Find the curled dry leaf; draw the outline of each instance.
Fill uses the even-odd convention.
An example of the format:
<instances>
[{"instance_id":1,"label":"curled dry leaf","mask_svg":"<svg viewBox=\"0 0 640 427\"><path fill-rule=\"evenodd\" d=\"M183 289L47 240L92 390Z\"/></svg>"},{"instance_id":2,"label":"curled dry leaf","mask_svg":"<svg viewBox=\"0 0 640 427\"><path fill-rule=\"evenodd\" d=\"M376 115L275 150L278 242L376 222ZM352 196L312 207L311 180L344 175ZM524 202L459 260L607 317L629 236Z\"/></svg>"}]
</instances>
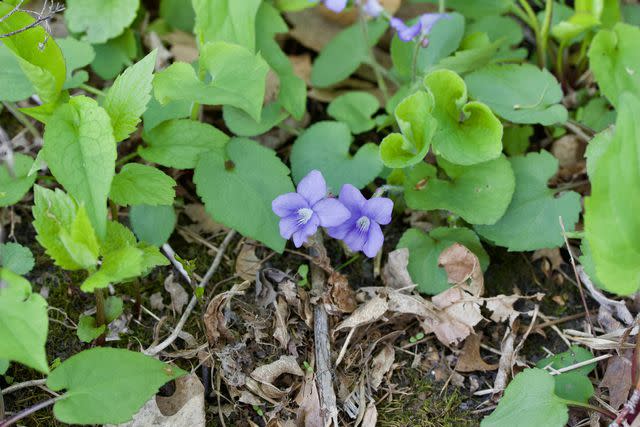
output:
<instances>
[{"instance_id":1,"label":"curled dry leaf","mask_svg":"<svg viewBox=\"0 0 640 427\"><path fill-rule=\"evenodd\" d=\"M262 261L255 255L255 242L251 241L246 241L242 246L236 259L235 268L236 275L237 275L244 280L252 281L256 280L257 273L259 272Z\"/></svg>"},{"instance_id":2,"label":"curled dry leaf","mask_svg":"<svg viewBox=\"0 0 640 427\"><path fill-rule=\"evenodd\" d=\"M155 310L159 311L164 309L164 304L162 295L159 291L150 295L150 307Z\"/></svg>"},{"instance_id":3,"label":"curled dry leaf","mask_svg":"<svg viewBox=\"0 0 640 427\"><path fill-rule=\"evenodd\" d=\"M320 401L313 373L307 373L305 376L303 385L295 400L299 407L297 413L298 425L306 427L324 427L320 405Z\"/></svg>"},{"instance_id":4,"label":"curled dry leaf","mask_svg":"<svg viewBox=\"0 0 640 427\"><path fill-rule=\"evenodd\" d=\"M226 319L223 311L226 304L233 296L240 295L244 295L245 291L249 288L250 282L246 281L235 285L228 291L216 295L210 302L204 315L204 320L208 341L213 348L219 346L219 341L221 337L229 340L233 338L226 325Z\"/></svg>"},{"instance_id":5,"label":"curled dry leaf","mask_svg":"<svg viewBox=\"0 0 640 427\"><path fill-rule=\"evenodd\" d=\"M395 349L390 345L385 345L377 355L373 359L371 365L371 375L369 381L371 386L375 391L380 386L384 377L390 370L395 360Z\"/></svg>"},{"instance_id":6,"label":"curled dry leaf","mask_svg":"<svg viewBox=\"0 0 640 427\"><path fill-rule=\"evenodd\" d=\"M329 291L331 302L329 311L333 313L351 313L356 309L357 305L354 292L350 286L346 276L336 272L334 272L329 277L327 282L329 286Z\"/></svg>"},{"instance_id":7,"label":"curled dry leaf","mask_svg":"<svg viewBox=\"0 0 640 427\"><path fill-rule=\"evenodd\" d=\"M599 386L601 388L608 388L609 392L609 405L615 409L619 408L627 401L632 385L632 363L627 357L615 356L608 360L607 368L604 376ZM624 354L631 356L632 352L628 351Z\"/></svg>"},{"instance_id":8,"label":"curled dry leaf","mask_svg":"<svg viewBox=\"0 0 640 427\"><path fill-rule=\"evenodd\" d=\"M250 375L254 379L259 382L265 384L272 384L281 375L286 373L303 377L304 373L294 357L283 355L278 360L266 365L261 366L253 370Z\"/></svg>"},{"instance_id":9,"label":"curled dry leaf","mask_svg":"<svg viewBox=\"0 0 640 427\"><path fill-rule=\"evenodd\" d=\"M483 294L484 290L484 280L482 271L478 257L466 247L458 243L454 244L443 250L438 259L439 266L444 268L447 274L450 283L463 287L474 296L479 296Z\"/></svg>"},{"instance_id":10,"label":"curled dry leaf","mask_svg":"<svg viewBox=\"0 0 640 427\"><path fill-rule=\"evenodd\" d=\"M337 331L347 328L353 328L374 322L381 318L388 309L388 304L386 300L377 295L360 306L346 319L334 328Z\"/></svg>"},{"instance_id":11,"label":"curled dry leaf","mask_svg":"<svg viewBox=\"0 0 640 427\"><path fill-rule=\"evenodd\" d=\"M434 332L437 338L442 342L446 344L452 344L461 342L474 331L474 326L478 324L483 318L480 309L480 299L476 298L471 298L472 296L459 287L453 287L433 297L432 302L436 309L437 313L437 318L431 317L425 318L422 325L426 332Z\"/></svg>"},{"instance_id":12,"label":"curled dry leaf","mask_svg":"<svg viewBox=\"0 0 640 427\"><path fill-rule=\"evenodd\" d=\"M176 313L181 314L184 306L186 305L189 299L189 296L182 286L178 282L174 280L174 276L172 272L164 281L164 287L166 291L170 294L171 300L171 307Z\"/></svg>"},{"instance_id":13,"label":"curled dry leaf","mask_svg":"<svg viewBox=\"0 0 640 427\"><path fill-rule=\"evenodd\" d=\"M382 279L385 286L395 289L403 289L417 286L413 282L407 269L409 260L409 252L408 248L400 248L389 253L388 257L388 261L382 272Z\"/></svg>"},{"instance_id":14,"label":"curled dry leaf","mask_svg":"<svg viewBox=\"0 0 640 427\"><path fill-rule=\"evenodd\" d=\"M378 417L377 409L373 400L371 400L367 405L361 425L363 427L375 427L377 424L377 415Z\"/></svg>"},{"instance_id":15,"label":"curled dry leaf","mask_svg":"<svg viewBox=\"0 0 640 427\"><path fill-rule=\"evenodd\" d=\"M480 354L481 335L472 334L466 339L459 358L456 365L455 370L459 372L489 371L497 369L499 365L493 364L487 364L482 358Z\"/></svg>"},{"instance_id":16,"label":"curled dry leaf","mask_svg":"<svg viewBox=\"0 0 640 427\"><path fill-rule=\"evenodd\" d=\"M286 300L280 295L274 303L275 310L274 329L274 337L280 344L283 349L287 349L290 338L287 325L289 316L289 309Z\"/></svg>"}]
</instances>

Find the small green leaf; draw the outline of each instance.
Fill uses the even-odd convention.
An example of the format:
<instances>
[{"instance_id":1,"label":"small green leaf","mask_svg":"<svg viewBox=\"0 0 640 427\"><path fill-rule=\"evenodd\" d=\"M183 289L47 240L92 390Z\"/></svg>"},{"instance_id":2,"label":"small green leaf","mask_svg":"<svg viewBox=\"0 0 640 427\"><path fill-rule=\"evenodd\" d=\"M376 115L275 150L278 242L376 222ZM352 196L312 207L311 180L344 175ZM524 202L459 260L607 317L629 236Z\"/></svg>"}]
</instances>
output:
<instances>
[{"instance_id":1,"label":"small green leaf","mask_svg":"<svg viewBox=\"0 0 640 427\"><path fill-rule=\"evenodd\" d=\"M33 86L20 67L18 60L9 48L0 44L0 63L3 65L0 68L0 101L7 101L11 102L20 101L28 98L36 92Z\"/></svg>"},{"instance_id":2,"label":"small green leaf","mask_svg":"<svg viewBox=\"0 0 640 427\"><path fill-rule=\"evenodd\" d=\"M63 39L56 40L60 47L64 56L66 65L67 75L64 87L65 89L74 88L79 86L87 81L89 77L87 72L83 70L78 71L74 73L75 70L82 68L90 64L95 58L95 52L91 44L81 41L69 36Z\"/></svg>"},{"instance_id":3,"label":"small green leaf","mask_svg":"<svg viewBox=\"0 0 640 427\"><path fill-rule=\"evenodd\" d=\"M88 293L92 292L96 289L106 288L109 284L115 284L129 281L143 274L142 264L143 260L143 253L141 249L133 246L125 246L117 250L105 254L99 270L88 277L81 285L81 290Z\"/></svg>"},{"instance_id":4,"label":"small green leaf","mask_svg":"<svg viewBox=\"0 0 640 427\"><path fill-rule=\"evenodd\" d=\"M24 275L28 273L33 269L35 262L33 255L29 248L23 246L17 243L10 242L8 243L0 243L0 266L9 270L19 275Z\"/></svg>"},{"instance_id":5,"label":"small green leaf","mask_svg":"<svg viewBox=\"0 0 640 427\"><path fill-rule=\"evenodd\" d=\"M29 174L34 163L34 159L26 155L18 153L14 155L13 170L9 170L9 166L7 162L0 163L0 207L10 206L20 201L31 188L37 177L37 173Z\"/></svg>"},{"instance_id":6,"label":"small green leaf","mask_svg":"<svg viewBox=\"0 0 640 427\"><path fill-rule=\"evenodd\" d=\"M84 33L83 39L93 44L99 43L103 43L120 35L132 23L136 16L139 5L139 0L66 0L65 20L70 31L74 33Z\"/></svg>"},{"instance_id":7,"label":"small green leaf","mask_svg":"<svg viewBox=\"0 0 640 427\"><path fill-rule=\"evenodd\" d=\"M515 376L507 388L496 409L491 415L483 419L480 427L510 427L514 426L525 427L564 427L568 420L568 409L564 400L554 394L555 382L553 376L541 369L527 369Z\"/></svg>"},{"instance_id":8,"label":"small green leaf","mask_svg":"<svg viewBox=\"0 0 640 427\"><path fill-rule=\"evenodd\" d=\"M112 201L121 206L138 205L172 205L175 197L175 190L176 182L168 175L156 168L138 163L130 163L125 165L119 173L114 177L109 196Z\"/></svg>"},{"instance_id":9,"label":"small green leaf","mask_svg":"<svg viewBox=\"0 0 640 427\"><path fill-rule=\"evenodd\" d=\"M189 101L174 101L170 102L165 105L160 104L154 97L152 97L143 116L144 132L147 133L160 124L168 120L188 118L191 112L193 103Z\"/></svg>"},{"instance_id":10,"label":"small green leaf","mask_svg":"<svg viewBox=\"0 0 640 427\"><path fill-rule=\"evenodd\" d=\"M109 40L105 43L97 44L93 45L96 55L90 67L102 78L106 80L115 78L121 72L124 67L132 65L132 60L136 58L138 50L137 42L134 32L128 28L119 36Z\"/></svg>"},{"instance_id":11,"label":"small green leaf","mask_svg":"<svg viewBox=\"0 0 640 427\"><path fill-rule=\"evenodd\" d=\"M130 219L133 230L139 240L158 247L167 242L175 227L177 219L175 212L172 206L159 206L137 205L130 208Z\"/></svg>"},{"instance_id":12,"label":"small green leaf","mask_svg":"<svg viewBox=\"0 0 640 427\"><path fill-rule=\"evenodd\" d=\"M530 153L526 156L518 156L510 159L516 180L516 186L512 201L503 217L496 223L492 225L479 225L474 228L482 236L498 245L506 247L511 251L525 251L559 247L564 243L559 218L562 217L566 231L573 231L581 212L580 195L572 191L566 192L559 197L555 197L555 192L547 187L547 181L558 171L558 160L545 150L538 153Z\"/></svg>"},{"instance_id":13,"label":"small green leaf","mask_svg":"<svg viewBox=\"0 0 640 427\"><path fill-rule=\"evenodd\" d=\"M106 325L102 325L99 327L96 326L96 321L94 317L90 316L84 316L80 316L77 328L76 333L78 337L81 341L86 343L90 343L94 340L99 337L104 333L106 329Z\"/></svg>"},{"instance_id":14,"label":"small green leaf","mask_svg":"<svg viewBox=\"0 0 640 427\"><path fill-rule=\"evenodd\" d=\"M472 224L494 224L503 216L512 199L516 182L509 161L503 155L497 159L470 166L457 166L439 158L438 162L450 179L439 179L437 167L426 163L420 163L412 169L405 183L405 196L408 206L414 209L427 210L442 209L451 211Z\"/></svg>"},{"instance_id":15,"label":"small green leaf","mask_svg":"<svg viewBox=\"0 0 640 427\"><path fill-rule=\"evenodd\" d=\"M438 265L438 258L443 250L455 243L460 243L477 255L483 270L489 266L489 258L476 235L472 230L465 228L455 228L441 227L432 230L427 234L417 229L412 228L404 232L396 248L409 248L409 259L408 270L413 282L417 284L419 292L436 295L450 287L445 270Z\"/></svg>"},{"instance_id":16,"label":"small green leaf","mask_svg":"<svg viewBox=\"0 0 640 427\"><path fill-rule=\"evenodd\" d=\"M527 151L530 145L530 139L534 132L533 127L528 125L520 126L515 125L504 128L503 139L504 150L508 156L524 155Z\"/></svg>"},{"instance_id":17,"label":"small green leaf","mask_svg":"<svg viewBox=\"0 0 640 427\"><path fill-rule=\"evenodd\" d=\"M460 48L454 55L444 58L438 62L434 69L447 69L462 75L481 68L492 62L498 60L498 53L502 50L508 41L502 38L494 42L490 42L488 36L484 33L476 33L467 35L463 40Z\"/></svg>"},{"instance_id":18,"label":"small green leaf","mask_svg":"<svg viewBox=\"0 0 640 427\"><path fill-rule=\"evenodd\" d=\"M434 116L438 122L438 127L433 138L433 144L436 150L447 160L453 163L464 165L470 165L487 161L499 157L502 150L502 140L503 129L499 119L493 114L488 106L480 102L474 101L467 102L467 89L463 79L454 72L447 70L439 70L426 75L425 84L433 95L435 101Z\"/></svg>"},{"instance_id":19,"label":"small green leaf","mask_svg":"<svg viewBox=\"0 0 640 427\"><path fill-rule=\"evenodd\" d=\"M597 367L595 362L588 365L566 372L554 376L556 384L555 389L555 394L564 399L587 403L594 391L593 386L587 376L592 371ZM564 368L592 359L593 355L590 351L584 348L574 345L568 350L562 353L547 357L537 362L536 367L541 368L550 367L556 370Z\"/></svg>"},{"instance_id":20,"label":"small green leaf","mask_svg":"<svg viewBox=\"0 0 640 427\"><path fill-rule=\"evenodd\" d=\"M348 183L362 189L382 172L383 166L379 156L378 146L372 143L364 144L353 157L349 151L352 141L352 137L348 127L345 123L325 121L316 123L308 128L296 139L291 154L292 175L295 182L298 182L312 170L318 170L323 173L330 191L337 195L343 185Z\"/></svg>"},{"instance_id":21,"label":"small green leaf","mask_svg":"<svg viewBox=\"0 0 640 427\"><path fill-rule=\"evenodd\" d=\"M122 349L108 348L93 348L81 352L66 360L50 374L47 380L47 387L55 391L66 390L62 398L55 403L54 414L59 421L71 424L118 424L128 421L159 388L167 382L187 374L183 370L139 353Z\"/></svg>"},{"instance_id":22,"label":"small green leaf","mask_svg":"<svg viewBox=\"0 0 640 427\"><path fill-rule=\"evenodd\" d=\"M554 391L558 397L570 401L587 403L594 393L594 388L591 380L587 377L577 372L569 371L555 376L556 385Z\"/></svg>"},{"instance_id":23,"label":"small green leaf","mask_svg":"<svg viewBox=\"0 0 640 427\"><path fill-rule=\"evenodd\" d=\"M75 216L68 228L60 227L58 238L70 256L81 268L89 270L94 268L97 264L99 252L99 245L93 228L84 207L80 206L76 212Z\"/></svg>"},{"instance_id":24,"label":"small green leaf","mask_svg":"<svg viewBox=\"0 0 640 427\"><path fill-rule=\"evenodd\" d=\"M472 97L486 104L498 115L514 123L539 123L546 126L567 121L568 114L566 109L561 103L563 96L562 89L553 75L545 69L541 69L531 64L509 64L501 65L493 64L465 76L465 81Z\"/></svg>"},{"instance_id":25,"label":"small green leaf","mask_svg":"<svg viewBox=\"0 0 640 427\"><path fill-rule=\"evenodd\" d=\"M515 46L520 44L524 38L523 28L517 20L507 16L491 15L487 15L470 23L466 29L466 34L481 33L486 33L491 41L497 41L503 38L506 40L509 46Z\"/></svg>"},{"instance_id":26,"label":"small green leaf","mask_svg":"<svg viewBox=\"0 0 640 427\"><path fill-rule=\"evenodd\" d=\"M107 217L107 199L115 170L115 161L117 156L116 145L109 116L105 110L99 106L95 100L84 96L77 96L70 99L69 103L60 106L49 120L45 129L43 155L52 173L71 195L84 204L99 237L104 237Z\"/></svg>"},{"instance_id":27,"label":"small green leaf","mask_svg":"<svg viewBox=\"0 0 640 427\"><path fill-rule=\"evenodd\" d=\"M192 0L196 18L194 31L201 46L209 42L221 41L236 44L244 47L254 53L256 39L255 24L256 16L261 0Z\"/></svg>"},{"instance_id":28,"label":"small green leaf","mask_svg":"<svg viewBox=\"0 0 640 427\"><path fill-rule=\"evenodd\" d=\"M567 351L551 356L549 356L540 360L536 363L536 367L541 368L545 368L549 366L556 370L568 367L591 359L595 356L587 349L573 344ZM586 376L596 368L596 362L577 368L573 372L579 373L584 376Z\"/></svg>"},{"instance_id":29,"label":"small green leaf","mask_svg":"<svg viewBox=\"0 0 640 427\"><path fill-rule=\"evenodd\" d=\"M225 123L229 129L235 134L239 136L255 136L263 134L267 132L287 118L288 116L287 112L282 109L281 105L277 102L273 102L263 107L260 120L261 121L257 122L243 110L230 106L223 106L223 115Z\"/></svg>"},{"instance_id":30,"label":"small green leaf","mask_svg":"<svg viewBox=\"0 0 640 427\"><path fill-rule=\"evenodd\" d=\"M183 0L160 0L159 11L160 17L170 25L175 28L187 33L192 33L194 28L195 20L195 12L191 3Z\"/></svg>"},{"instance_id":31,"label":"small green leaf","mask_svg":"<svg viewBox=\"0 0 640 427\"><path fill-rule=\"evenodd\" d=\"M605 129L614 123L616 119L616 112L611 107L607 100L603 97L598 97L592 99L585 105L576 111L576 120L583 125L597 132L599 132Z\"/></svg>"},{"instance_id":32,"label":"small green leaf","mask_svg":"<svg viewBox=\"0 0 640 427\"><path fill-rule=\"evenodd\" d=\"M207 211L214 220L238 231L244 235L259 240L274 250L280 252L284 249L285 241L279 234L278 217L271 211L271 201L280 194L294 191L289 175L289 169L282 163L273 150L266 148L251 140L240 138L234 138L227 145L227 158L213 151L202 154L195 170L194 180L198 193L204 202Z\"/></svg>"},{"instance_id":33,"label":"small green leaf","mask_svg":"<svg viewBox=\"0 0 640 427\"><path fill-rule=\"evenodd\" d=\"M0 375L5 375L10 365L10 364L9 360L4 359L0 359Z\"/></svg>"},{"instance_id":34,"label":"small green leaf","mask_svg":"<svg viewBox=\"0 0 640 427\"><path fill-rule=\"evenodd\" d=\"M352 91L340 96L334 99L328 106L327 113L336 120L346 123L354 134L359 134L375 128L375 121L370 117L380 109L380 104L377 98L367 92Z\"/></svg>"},{"instance_id":35,"label":"small green leaf","mask_svg":"<svg viewBox=\"0 0 640 427\"><path fill-rule=\"evenodd\" d=\"M105 322L109 323L118 318L123 312L123 299L115 296L110 296L106 298L104 307L105 309Z\"/></svg>"},{"instance_id":36,"label":"small green leaf","mask_svg":"<svg viewBox=\"0 0 640 427\"><path fill-rule=\"evenodd\" d=\"M156 61L157 50L154 50L139 62L125 70L115 81L109 90L104 100L103 107L110 116L116 142L121 141L129 137L136 129L151 97L153 73Z\"/></svg>"}]
</instances>

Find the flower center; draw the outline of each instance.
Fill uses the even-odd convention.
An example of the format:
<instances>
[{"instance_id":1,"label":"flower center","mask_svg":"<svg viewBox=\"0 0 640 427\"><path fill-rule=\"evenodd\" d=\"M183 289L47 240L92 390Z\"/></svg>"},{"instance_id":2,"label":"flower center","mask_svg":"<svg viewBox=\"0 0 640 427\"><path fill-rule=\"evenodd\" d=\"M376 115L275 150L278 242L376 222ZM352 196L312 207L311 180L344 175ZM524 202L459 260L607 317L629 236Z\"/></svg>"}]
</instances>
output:
<instances>
[{"instance_id":1,"label":"flower center","mask_svg":"<svg viewBox=\"0 0 640 427\"><path fill-rule=\"evenodd\" d=\"M365 232L368 231L370 224L370 219L366 216L361 216L356 222L357 229L361 232Z\"/></svg>"},{"instance_id":2,"label":"flower center","mask_svg":"<svg viewBox=\"0 0 640 427\"><path fill-rule=\"evenodd\" d=\"M306 224L311 218L313 214L313 210L309 208L302 208L297 211L298 219L298 223L301 224Z\"/></svg>"}]
</instances>

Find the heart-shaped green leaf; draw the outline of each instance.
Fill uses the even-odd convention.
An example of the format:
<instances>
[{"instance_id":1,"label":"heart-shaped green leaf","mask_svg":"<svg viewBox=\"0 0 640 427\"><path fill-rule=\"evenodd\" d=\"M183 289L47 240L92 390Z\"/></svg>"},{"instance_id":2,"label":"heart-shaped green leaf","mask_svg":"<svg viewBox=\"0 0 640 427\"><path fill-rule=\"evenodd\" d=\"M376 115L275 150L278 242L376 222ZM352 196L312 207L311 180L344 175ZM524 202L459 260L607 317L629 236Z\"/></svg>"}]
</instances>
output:
<instances>
[{"instance_id":1,"label":"heart-shaped green leaf","mask_svg":"<svg viewBox=\"0 0 640 427\"><path fill-rule=\"evenodd\" d=\"M450 179L439 179L436 166L425 163L417 164L410 173L405 182L405 196L408 206L414 209L427 210L442 209L451 211L472 224L493 224L501 218L509 205L516 185L514 175L508 160L503 155L497 159L483 163L470 166L464 166L454 165L439 158L439 164L448 175Z\"/></svg>"},{"instance_id":2,"label":"heart-shaped green leaf","mask_svg":"<svg viewBox=\"0 0 640 427\"><path fill-rule=\"evenodd\" d=\"M225 123L229 129L235 134L239 136L256 136L265 133L280 123L288 117L287 112L283 110L279 102L272 102L262 108L260 121L256 122L249 114L238 108L227 105L223 107L223 115Z\"/></svg>"},{"instance_id":3,"label":"heart-shaped green leaf","mask_svg":"<svg viewBox=\"0 0 640 427\"><path fill-rule=\"evenodd\" d=\"M375 126L375 122L371 117L380 107L378 99L374 96L367 92L361 92L356 91L349 92L334 99L328 106L327 113L336 120L346 123L354 134L359 134L370 130Z\"/></svg>"},{"instance_id":4,"label":"heart-shaped green leaf","mask_svg":"<svg viewBox=\"0 0 640 427\"><path fill-rule=\"evenodd\" d=\"M139 0L68 0L66 4L65 19L70 31L74 33L84 33L83 39L93 44L100 43L104 43L108 40L118 36L134 21L139 5Z\"/></svg>"},{"instance_id":5,"label":"heart-shaped green leaf","mask_svg":"<svg viewBox=\"0 0 640 427\"><path fill-rule=\"evenodd\" d=\"M29 248L23 246L17 243L11 242L6 243L0 243L0 267L8 269L14 273L21 275L24 275L28 273L33 269L35 262L33 255Z\"/></svg>"},{"instance_id":6,"label":"heart-shaped green leaf","mask_svg":"<svg viewBox=\"0 0 640 427\"><path fill-rule=\"evenodd\" d=\"M556 384L555 389L555 394L560 397L568 400L587 403L594 391L593 386L587 376L592 371L596 368L596 362L591 364L566 372L554 376ZM587 349L574 345L568 350L562 353L547 357L537 362L536 367L541 368L545 368L549 366L556 370L589 360L593 358L593 354Z\"/></svg>"},{"instance_id":7,"label":"heart-shaped green leaf","mask_svg":"<svg viewBox=\"0 0 640 427\"><path fill-rule=\"evenodd\" d=\"M383 162L387 167L396 168L403 168L417 163L423 160L429 150L430 144L437 127L437 121L433 116L434 100L430 92L419 91L403 99L395 109L395 118L403 134L393 133L384 138L380 146L380 155Z\"/></svg>"},{"instance_id":8,"label":"heart-shaped green leaf","mask_svg":"<svg viewBox=\"0 0 640 427\"><path fill-rule=\"evenodd\" d=\"M502 142L503 126L487 105L476 101L467 102L467 88L463 79L454 72L447 70L438 70L427 75L424 83L433 95L435 101L434 116L438 122L438 127L433 138L433 144L439 154L447 160L455 164L468 165L485 162L499 157L502 149Z\"/></svg>"},{"instance_id":9,"label":"heart-shaped green leaf","mask_svg":"<svg viewBox=\"0 0 640 427\"><path fill-rule=\"evenodd\" d=\"M293 180L297 183L312 170L318 170L323 173L330 191L337 195L343 185L348 183L360 188L364 187L379 175L383 168L379 155L378 146L372 143L364 144L353 157L349 151L352 141L351 133L346 123L325 121L313 125L297 138L291 152L291 164Z\"/></svg>"},{"instance_id":10,"label":"heart-shaped green leaf","mask_svg":"<svg viewBox=\"0 0 640 427\"><path fill-rule=\"evenodd\" d=\"M79 86L87 81L89 77L88 73L83 70L78 71L74 73L75 70L82 68L90 64L95 58L95 51L91 44L87 42L78 40L70 36L63 39L56 40L62 51L65 60L67 72L67 77L64 86L65 89L74 88Z\"/></svg>"}]
</instances>

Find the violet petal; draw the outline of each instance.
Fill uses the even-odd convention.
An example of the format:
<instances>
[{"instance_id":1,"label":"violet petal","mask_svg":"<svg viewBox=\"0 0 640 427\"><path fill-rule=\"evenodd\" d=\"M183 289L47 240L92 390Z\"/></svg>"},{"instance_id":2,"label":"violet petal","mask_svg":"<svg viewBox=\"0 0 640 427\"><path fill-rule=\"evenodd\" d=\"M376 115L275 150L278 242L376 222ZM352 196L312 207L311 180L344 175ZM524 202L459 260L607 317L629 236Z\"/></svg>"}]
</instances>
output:
<instances>
[{"instance_id":1,"label":"violet petal","mask_svg":"<svg viewBox=\"0 0 640 427\"><path fill-rule=\"evenodd\" d=\"M292 236L295 247L298 248L302 246L306 242L308 238L316 232L319 225L319 220L318 216L314 214L306 224L300 226L298 230L294 232Z\"/></svg>"},{"instance_id":2,"label":"violet petal","mask_svg":"<svg viewBox=\"0 0 640 427\"><path fill-rule=\"evenodd\" d=\"M304 197L311 207L319 201L326 197L327 191L326 182L321 172L317 170L312 170L297 184L297 193Z\"/></svg>"},{"instance_id":3,"label":"violet petal","mask_svg":"<svg viewBox=\"0 0 640 427\"><path fill-rule=\"evenodd\" d=\"M349 219L340 225L339 226L327 228L327 232L331 237L336 239L343 240L350 231L355 227L355 223L356 219L354 217L353 219Z\"/></svg>"},{"instance_id":4,"label":"violet petal","mask_svg":"<svg viewBox=\"0 0 640 427\"><path fill-rule=\"evenodd\" d=\"M361 193L357 188L350 184L344 184L340 192L339 199L351 213L352 215L356 215L360 212L364 205L366 201L365 197Z\"/></svg>"},{"instance_id":5,"label":"violet petal","mask_svg":"<svg viewBox=\"0 0 640 427\"><path fill-rule=\"evenodd\" d=\"M327 8L337 13L343 11L346 7L348 0L324 0L324 3Z\"/></svg>"},{"instance_id":6,"label":"violet petal","mask_svg":"<svg viewBox=\"0 0 640 427\"><path fill-rule=\"evenodd\" d=\"M372 258L378 253L382 246L384 240L384 236L380 227L376 222L372 222L368 231L368 235L365 243L362 249L364 253L367 257Z\"/></svg>"},{"instance_id":7,"label":"violet petal","mask_svg":"<svg viewBox=\"0 0 640 427\"><path fill-rule=\"evenodd\" d=\"M300 225L298 221L298 216L296 214L281 218L279 223L280 235L285 239L290 239L294 232L300 228Z\"/></svg>"},{"instance_id":8,"label":"violet petal","mask_svg":"<svg viewBox=\"0 0 640 427\"><path fill-rule=\"evenodd\" d=\"M355 226L351 228L351 229L344 239L344 241L351 250L355 252L361 251L363 247L366 242L367 234L366 232L362 232Z\"/></svg>"},{"instance_id":9,"label":"violet petal","mask_svg":"<svg viewBox=\"0 0 640 427\"><path fill-rule=\"evenodd\" d=\"M391 221L393 206L393 202L391 199L383 197L374 197L368 200L367 200L362 210L362 213L379 224L384 225L389 224Z\"/></svg>"},{"instance_id":10,"label":"violet petal","mask_svg":"<svg viewBox=\"0 0 640 427\"><path fill-rule=\"evenodd\" d=\"M281 217L285 217L296 213L300 209L309 207L307 202L300 194L296 193L286 193L275 198L272 202L272 209L275 214Z\"/></svg>"},{"instance_id":11,"label":"violet petal","mask_svg":"<svg viewBox=\"0 0 640 427\"><path fill-rule=\"evenodd\" d=\"M350 211L338 200L334 198L327 198L316 203L312 208L319 218L320 225L324 227L335 227L345 222L351 215Z\"/></svg>"}]
</instances>

